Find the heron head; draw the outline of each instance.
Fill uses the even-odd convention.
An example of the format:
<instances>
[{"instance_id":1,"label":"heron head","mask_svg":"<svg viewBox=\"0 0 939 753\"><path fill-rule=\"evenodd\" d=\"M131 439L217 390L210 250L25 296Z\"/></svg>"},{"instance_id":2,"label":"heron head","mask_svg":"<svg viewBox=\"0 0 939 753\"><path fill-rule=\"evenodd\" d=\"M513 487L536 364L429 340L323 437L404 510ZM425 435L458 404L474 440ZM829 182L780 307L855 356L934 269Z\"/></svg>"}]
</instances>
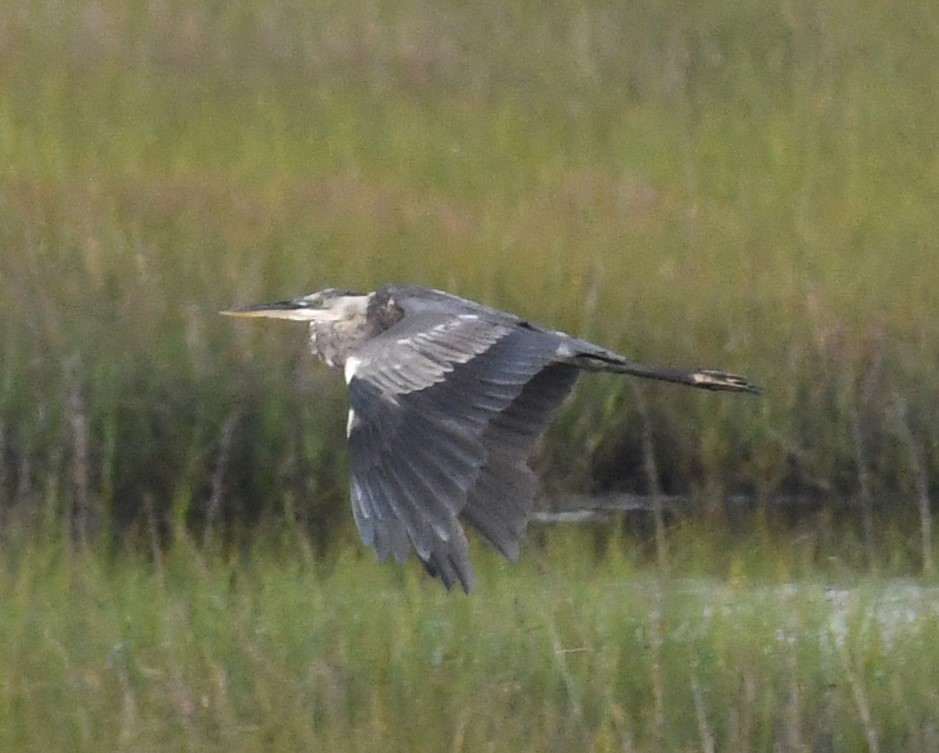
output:
<instances>
[{"instance_id":1,"label":"heron head","mask_svg":"<svg viewBox=\"0 0 939 753\"><path fill-rule=\"evenodd\" d=\"M292 299L252 305L220 312L226 316L276 318L315 323L344 321L359 316L364 317L368 299L368 295L358 294L344 289L328 288L317 292Z\"/></svg>"}]
</instances>

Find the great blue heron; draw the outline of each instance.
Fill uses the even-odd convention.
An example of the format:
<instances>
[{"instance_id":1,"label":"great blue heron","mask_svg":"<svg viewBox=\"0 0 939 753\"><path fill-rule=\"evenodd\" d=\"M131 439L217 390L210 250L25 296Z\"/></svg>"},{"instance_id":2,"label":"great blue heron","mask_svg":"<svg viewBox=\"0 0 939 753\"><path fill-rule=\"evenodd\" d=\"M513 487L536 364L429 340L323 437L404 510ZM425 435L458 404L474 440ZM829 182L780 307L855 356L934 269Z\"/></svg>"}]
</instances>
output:
<instances>
[{"instance_id":1,"label":"great blue heron","mask_svg":"<svg viewBox=\"0 0 939 753\"><path fill-rule=\"evenodd\" d=\"M352 509L363 543L374 547L383 562L390 553L401 564L413 548L427 570L450 587L458 581L468 593L475 580L461 519L471 525L508 559L515 562L536 489L536 478L526 463L532 448L570 392L581 370L615 372L713 390L759 393L761 389L742 377L711 369L688 370L638 364L610 350L452 294L418 286L390 284L366 295L333 288L301 297L222 312L232 316L280 318L308 322L312 351L333 367L343 369L351 397L347 428Z\"/></svg>"}]
</instances>

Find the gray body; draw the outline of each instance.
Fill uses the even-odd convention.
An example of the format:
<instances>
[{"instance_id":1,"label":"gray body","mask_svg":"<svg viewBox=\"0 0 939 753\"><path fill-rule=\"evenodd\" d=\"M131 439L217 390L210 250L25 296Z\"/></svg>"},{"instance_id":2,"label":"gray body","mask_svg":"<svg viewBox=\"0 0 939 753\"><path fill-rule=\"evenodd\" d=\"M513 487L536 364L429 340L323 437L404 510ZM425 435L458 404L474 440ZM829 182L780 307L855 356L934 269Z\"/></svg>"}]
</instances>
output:
<instances>
[{"instance_id":1,"label":"gray body","mask_svg":"<svg viewBox=\"0 0 939 753\"><path fill-rule=\"evenodd\" d=\"M469 592L475 580L461 519L469 524L510 560L516 560L536 489L536 478L527 463L530 451L570 392L581 370L618 372L710 389L759 393L759 388L741 377L714 370L685 370L639 365L610 350L445 292L409 285L386 285L367 295L329 289L305 297L226 312L233 315L279 317L309 322L312 351L332 366L343 369L350 393L348 430L351 500L356 523L364 543L375 547L382 561L390 555L402 563L413 549L426 568L449 587L458 582Z\"/></svg>"}]
</instances>

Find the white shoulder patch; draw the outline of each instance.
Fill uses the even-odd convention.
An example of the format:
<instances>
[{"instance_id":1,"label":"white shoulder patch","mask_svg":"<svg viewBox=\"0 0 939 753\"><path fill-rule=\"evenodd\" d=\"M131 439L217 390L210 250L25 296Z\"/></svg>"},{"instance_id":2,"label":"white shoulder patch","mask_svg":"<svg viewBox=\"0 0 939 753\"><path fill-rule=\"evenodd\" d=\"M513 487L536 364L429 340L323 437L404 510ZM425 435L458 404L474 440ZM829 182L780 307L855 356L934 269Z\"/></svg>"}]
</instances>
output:
<instances>
[{"instance_id":1,"label":"white shoulder patch","mask_svg":"<svg viewBox=\"0 0 939 753\"><path fill-rule=\"evenodd\" d=\"M346 383L349 384L354 376L358 368L361 364L361 360L353 356L349 356L345 361L344 370L344 375Z\"/></svg>"},{"instance_id":2,"label":"white shoulder patch","mask_svg":"<svg viewBox=\"0 0 939 753\"><path fill-rule=\"evenodd\" d=\"M353 409L349 408L346 431L347 437L349 437L357 424L359 420Z\"/></svg>"}]
</instances>

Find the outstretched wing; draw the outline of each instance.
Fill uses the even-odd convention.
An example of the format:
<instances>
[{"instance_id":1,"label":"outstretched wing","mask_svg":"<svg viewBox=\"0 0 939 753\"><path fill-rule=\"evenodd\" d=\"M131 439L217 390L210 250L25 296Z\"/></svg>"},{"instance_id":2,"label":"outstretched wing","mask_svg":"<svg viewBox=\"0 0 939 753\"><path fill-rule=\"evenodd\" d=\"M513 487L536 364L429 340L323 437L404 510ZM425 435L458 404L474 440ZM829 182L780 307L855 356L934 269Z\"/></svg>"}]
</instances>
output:
<instances>
[{"instance_id":1,"label":"outstretched wing","mask_svg":"<svg viewBox=\"0 0 939 753\"><path fill-rule=\"evenodd\" d=\"M573 387L580 370L570 364L551 363L525 384L518 396L503 410L492 418L481 439L487 450L487 459L468 495L462 518L471 524L510 561L516 561L519 555L519 542L524 532L531 512L537 484L535 475L527 463L532 447L544 432Z\"/></svg>"},{"instance_id":2,"label":"outstretched wing","mask_svg":"<svg viewBox=\"0 0 939 753\"><path fill-rule=\"evenodd\" d=\"M515 558L534 490L534 479L525 462L531 447L576 379L577 367L552 363L558 346L556 336L477 314L450 315L429 311L408 316L364 344L345 365L350 391L349 442L352 506L363 542L375 546L381 560L390 554L402 562L413 548L427 569L450 586L458 580L466 591L472 587L474 577L465 536L459 521L461 514L508 557Z\"/></svg>"}]
</instances>

